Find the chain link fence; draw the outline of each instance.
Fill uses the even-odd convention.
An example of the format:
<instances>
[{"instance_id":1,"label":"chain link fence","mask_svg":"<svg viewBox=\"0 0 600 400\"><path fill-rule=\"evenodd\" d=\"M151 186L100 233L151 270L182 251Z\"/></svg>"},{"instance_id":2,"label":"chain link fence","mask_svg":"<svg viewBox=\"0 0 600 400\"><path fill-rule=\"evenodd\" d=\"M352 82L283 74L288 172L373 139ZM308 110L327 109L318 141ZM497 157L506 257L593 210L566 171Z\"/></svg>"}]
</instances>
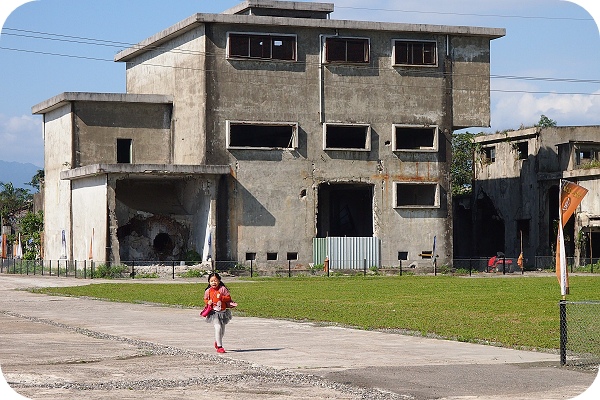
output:
<instances>
[{"instance_id":1,"label":"chain link fence","mask_svg":"<svg viewBox=\"0 0 600 400\"><path fill-rule=\"evenodd\" d=\"M600 365L600 301L568 301L564 300L559 303L560 317L560 361L562 366L567 365L577 367L595 369Z\"/></svg>"}]
</instances>

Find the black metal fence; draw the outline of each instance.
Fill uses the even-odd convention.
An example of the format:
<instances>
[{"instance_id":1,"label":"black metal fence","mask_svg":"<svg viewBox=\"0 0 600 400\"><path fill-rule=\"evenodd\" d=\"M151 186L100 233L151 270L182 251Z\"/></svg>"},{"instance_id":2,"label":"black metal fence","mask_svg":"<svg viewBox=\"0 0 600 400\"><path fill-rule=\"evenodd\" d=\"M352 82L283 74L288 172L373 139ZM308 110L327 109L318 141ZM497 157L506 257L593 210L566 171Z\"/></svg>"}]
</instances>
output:
<instances>
[{"instance_id":1,"label":"black metal fence","mask_svg":"<svg viewBox=\"0 0 600 400\"><path fill-rule=\"evenodd\" d=\"M109 263L101 263L91 260L42 260L0 259L0 273L59 276L91 279L104 277L115 278L157 278L198 277L210 271L226 272L238 276L279 276L318 275L423 275L427 274L440 275L470 275L479 273L512 274L524 274L525 272L542 271L550 272L555 270L555 256L537 256L532 260L524 260L523 267L519 266L518 259L513 257L477 258L454 259L450 265L440 265L429 260L383 260L377 265L370 265L366 259L359 262L355 260L337 260L335 267L330 267L327 261L318 265L302 260L266 261L259 262L255 260L237 261L211 261L202 263L191 261L122 261L117 265ZM600 259L576 258L570 257L566 260L570 272L600 273Z\"/></svg>"}]
</instances>

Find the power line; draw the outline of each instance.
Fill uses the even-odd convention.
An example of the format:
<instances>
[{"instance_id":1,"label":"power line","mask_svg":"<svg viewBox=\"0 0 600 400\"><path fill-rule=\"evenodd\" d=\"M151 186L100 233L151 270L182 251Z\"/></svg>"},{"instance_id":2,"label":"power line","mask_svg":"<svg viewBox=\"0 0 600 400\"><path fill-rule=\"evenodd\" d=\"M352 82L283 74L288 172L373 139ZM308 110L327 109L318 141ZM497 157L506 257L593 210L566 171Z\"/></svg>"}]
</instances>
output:
<instances>
[{"instance_id":1,"label":"power line","mask_svg":"<svg viewBox=\"0 0 600 400\"><path fill-rule=\"evenodd\" d=\"M527 76L505 75L490 74L491 79L521 80L532 81L558 82L569 83L600 84L600 80L594 79L561 78L551 77L539 77ZM4 50L27 53L88 60L110 62L115 62L111 59L50 52L15 48L4 47L0 46L0 50ZM477 77L478 75L472 74L468 75L464 74L459 75L435 70L436 71L419 71L418 74L424 77L429 76L439 76L452 75L456 77ZM188 69L206 72L210 72L210 70L188 67L151 64L145 64L150 66L177 69ZM383 71L384 69L378 67L362 66L353 66L357 69L370 69L378 71ZM197 51L193 51L185 54L210 56L215 54ZM318 66L320 63L298 62L308 65ZM563 93L566 94L585 94L583 93ZM527 93L529 91L519 91ZM171 52L176 50L172 48Z\"/></svg>"},{"instance_id":2,"label":"power line","mask_svg":"<svg viewBox=\"0 0 600 400\"><path fill-rule=\"evenodd\" d=\"M568 92L544 91L518 90L496 89L489 88L490 92L509 93L544 94L559 95L567 95L600 96L600 93ZM96 61L113 62L113 60L99 58L80 56L69 55L47 52L7 48L5 47L0 47L0 50L4 50L25 52L37 54L67 57L81 59ZM386 83L360 82L361 86L393 88L435 89L439 89L439 86L430 86L398 84L391 85ZM146 66L151 67L177 69L205 72L212 72L205 69L190 67L185 67L145 63ZM222 82L235 83L242 85L256 84L262 87L264 82L256 81L247 82L247 77L241 80L221 80ZM298 85L289 82L295 80L305 83L307 81L303 78L284 77L285 82L277 85L284 86L293 87ZM463 89L454 87L454 90L475 92L478 91L487 91L488 89ZM349 86L347 82L343 83L337 82L336 84L328 83L327 86ZM265 76L263 74L251 73L257 77ZM271 76L272 85L276 85Z\"/></svg>"},{"instance_id":3,"label":"power line","mask_svg":"<svg viewBox=\"0 0 600 400\"><path fill-rule=\"evenodd\" d=\"M35 39L48 40L71 43L112 47L121 49L125 46L131 48L143 48L139 44L90 38L86 37L67 35L36 31L12 28L3 28L9 32L4 35L23 37ZM492 75L489 76L493 79L524 80L573 83L599 84L600 80L592 79L561 78L551 77L516 76L510 75ZM68 55L57 53L48 53L17 49L2 48L1 49L34 53L93 60L98 58L73 55ZM183 54L213 56L217 56L217 54L195 50L173 49L167 50L172 53ZM150 47L152 51L157 51L165 48L163 46ZM380 70L376 67L365 66L355 67L360 68ZM382 11L385 9L377 9L363 8L365 9ZM97 59L101 61L111 61L113 60ZM438 74L439 72L433 70L432 74ZM303 63L307 65L311 65L308 61ZM20 32L22 33L11 33L9 31ZM302 63L299 60L295 63ZM425 74L428 72L421 72Z\"/></svg>"}]
</instances>

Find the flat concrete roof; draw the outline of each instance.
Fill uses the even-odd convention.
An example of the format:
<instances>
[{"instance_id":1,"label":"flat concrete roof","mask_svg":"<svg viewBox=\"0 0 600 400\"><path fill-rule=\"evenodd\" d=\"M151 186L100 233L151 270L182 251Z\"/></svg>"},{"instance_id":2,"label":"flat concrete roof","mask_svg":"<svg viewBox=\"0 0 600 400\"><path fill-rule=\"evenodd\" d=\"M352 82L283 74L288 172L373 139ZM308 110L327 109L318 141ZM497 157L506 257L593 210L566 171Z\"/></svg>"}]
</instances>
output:
<instances>
[{"instance_id":1,"label":"flat concrete roof","mask_svg":"<svg viewBox=\"0 0 600 400\"><path fill-rule=\"evenodd\" d=\"M93 164L60 172L60 178L63 180L72 180L105 174L123 174L138 178L177 177L183 177L193 175L229 175L232 168L228 165L184 165L162 164Z\"/></svg>"},{"instance_id":2,"label":"flat concrete roof","mask_svg":"<svg viewBox=\"0 0 600 400\"><path fill-rule=\"evenodd\" d=\"M198 13L154 35L131 47L120 52L113 59L118 62L128 61L148 51L154 50L162 44L191 30L203 24L222 24L285 27L293 27L312 28L324 30L329 29L332 34L337 30L387 31L394 32L424 33L465 36L482 36L494 39L505 36L506 32L505 28L496 28L419 24L380 22L324 19L296 18L244 15L214 14Z\"/></svg>"},{"instance_id":3,"label":"flat concrete roof","mask_svg":"<svg viewBox=\"0 0 600 400\"><path fill-rule=\"evenodd\" d=\"M509 131L501 133L491 134L487 134L475 137L474 140L475 143L493 143L505 141L510 140L523 139L537 136L539 134L540 128L535 127L513 131Z\"/></svg>"},{"instance_id":4,"label":"flat concrete roof","mask_svg":"<svg viewBox=\"0 0 600 400\"><path fill-rule=\"evenodd\" d=\"M79 92L64 92L32 107L32 114L44 114L62 106L70 102L79 101L83 102L87 101L102 102L117 102L140 103L173 104L173 96L149 94L136 94L114 93L101 93Z\"/></svg>"},{"instance_id":5,"label":"flat concrete roof","mask_svg":"<svg viewBox=\"0 0 600 400\"><path fill-rule=\"evenodd\" d=\"M334 4L330 3L304 2L283 1L267 0L247 0L223 12L223 14L235 14L242 13L252 8L274 9L299 11L320 12L330 13L334 11Z\"/></svg>"}]
</instances>

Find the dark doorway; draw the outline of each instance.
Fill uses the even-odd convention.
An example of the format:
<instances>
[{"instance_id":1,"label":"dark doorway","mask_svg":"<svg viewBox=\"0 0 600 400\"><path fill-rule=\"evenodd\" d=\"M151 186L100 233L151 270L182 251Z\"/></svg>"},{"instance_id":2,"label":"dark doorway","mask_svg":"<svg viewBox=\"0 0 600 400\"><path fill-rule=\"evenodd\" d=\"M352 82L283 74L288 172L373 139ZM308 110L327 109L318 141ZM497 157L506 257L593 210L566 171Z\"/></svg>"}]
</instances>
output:
<instances>
[{"instance_id":1,"label":"dark doorway","mask_svg":"<svg viewBox=\"0 0 600 400\"><path fill-rule=\"evenodd\" d=\"M339 183L332 184L328 183L319 184L317 226L317 237L373 237L373 185L363 184Z\"/></svg>"},{"instance_id":2,"label":"dark doorway","mask_svg":"<svg viewBox=\"0 0 600 400\"><path fill-rule=\"evenodd\" d=\"M476 248L477 255L481 257L490 257L495 255L499 252L505 252L505 224L494 205L493 202L485 192L481 191L477 197L476 204L475 227L475 233L474 238L477 243Z\"/></svg>"}]
</instances>

